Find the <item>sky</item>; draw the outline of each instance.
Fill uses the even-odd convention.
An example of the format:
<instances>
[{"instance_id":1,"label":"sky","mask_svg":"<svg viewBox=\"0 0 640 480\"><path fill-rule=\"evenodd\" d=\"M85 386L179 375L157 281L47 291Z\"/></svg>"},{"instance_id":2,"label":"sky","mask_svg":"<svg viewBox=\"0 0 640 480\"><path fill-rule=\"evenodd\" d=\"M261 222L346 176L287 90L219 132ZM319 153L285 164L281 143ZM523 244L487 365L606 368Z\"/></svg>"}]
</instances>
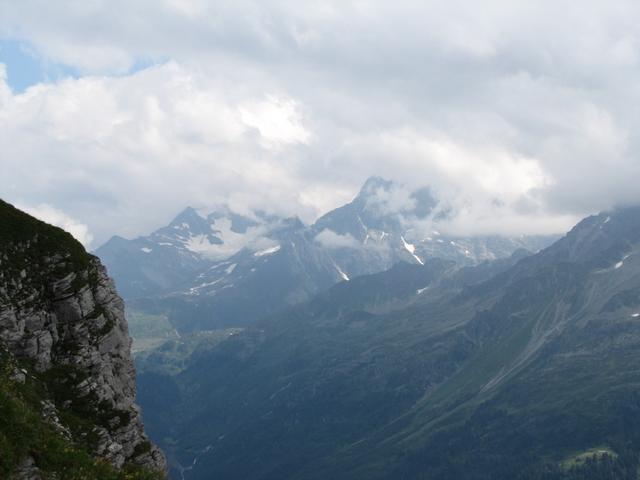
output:
<instances>
[{"instance_id":1,"label":"sky","mask_svg":"<svg viewBox=\"0 0 640 480\"><path fill-rule=\"evenodd\" d=\"M379 175L410 189L428 185L456 214L446 227L453 234L509 234L562 233L583 216L620 205L640 203L640 108L640 3L631 1L497 1L473 2L424 0L303 2L288 0L61 0L0 0L0 197L52 223L68 229L89 248L95 248L115 234L130 238L162 226L184 208L227 204L240 214L259 209L308 221L352 199L368 176Z\"/></svg>"}]
</instances>

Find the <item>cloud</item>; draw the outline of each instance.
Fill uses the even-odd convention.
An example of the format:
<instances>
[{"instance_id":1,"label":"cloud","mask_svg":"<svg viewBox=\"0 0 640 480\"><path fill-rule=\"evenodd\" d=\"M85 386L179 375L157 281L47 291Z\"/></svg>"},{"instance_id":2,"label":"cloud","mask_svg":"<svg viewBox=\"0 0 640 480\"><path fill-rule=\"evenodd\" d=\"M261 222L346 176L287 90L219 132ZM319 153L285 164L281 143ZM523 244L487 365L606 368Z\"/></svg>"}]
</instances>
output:
<instances>
[{"instance_id":1,"label":"cloud","mask_svg":"<svg viewBox=\"0 0 640 480\"><path fill-rule=\"evenodd\" d=\"M352 236L349 234L341 235L329 229L324 229L315 236L314 240L324 247L331 249L352 248L356 249L361 248L361 244Z\"/></svg>"},{"instance_id":2,"label":"cloud","mask_svg":"<svg viewBox=\"0 0 640 480\"><path fill-rule=\"evenodd\" d=\"M415 209L416 201L412 196L410 190L398 184L393 184L387 188L380 187L375 189L367 195L367 209L373 210L378 214L382 215L412 211Z\"/></svg>"},{"instance_id":3,"label":"cloud","mask_svg":"<svg viewBox=\"0 0 640 480\"><path fill-rule=\"evenodd\" d=\"M70 67L79 77L36 84L21 94L12 93L0 70L0 195L15 203L52 205L88 225L99 243L115 233L132 237L161 225L187 205L230 204L237 212L258 208L284 215L299 214L306 222L352 198L366 177L376 174L406 184L409 189L427 185L459 216L450 228L461 231L544 232L565 230L575 218L616 205L640 202L639 121L635 107L640 101L640 35L635 21L640 15L638 2L508 2L493 0L476 7L460 1L329 2L313 5L288 0L238 1L102 1L67 3L64 8L52 2L28 0L3 4L0 36L23 41L45 61ZM412 199L400 190L381 204L400 211Z\"/></svg>"},{"instance_id":4,"label":"cloud","mask_svg":"<svg viewBox=\"0 0 640 480\"><path fill-rule=\"evenodd\" d=\"M291 151L307 137L296 113L297 104L285 96L265 96L260 90L253 95L228 98L219 92L231 92L232 87L192 73L173 62L123 77L88 77L32 87L20 95L7 95L0 109L0 144L3 148L3 159L0 165L0 194L23 204L51 203L92 225L101 241L118 231L126 235L139 234L157 227L187 205L228 204L238 211L260 208L286 215L306 212L299 211L295 159ZM248 105L256 106L256 115L248 120ZM254 122L270 123L260 130Z\"/></svg>"},{"instance_id":5,"label":"cloud","mask_svg":"<svg viewBox=\"0 0 640 480\"><path fill-rule=\"evenodd\" d=\"M310 134L303 126L297 103L291 99L275 97L271 95L265 99L257 102L249 102L239 107L240 118L245 125L256 128L265 141L264 145L269 148L288 143L308 143Z\"/></svg>"},{"instance_id":6,"label":"cloud","mask_svg":"<svg viewBox=\"0 0 640 480\"><path fill-rule=\"evenodd\" d=\"M64 212L46 204L41 204L36 206L32 206L16 205L16 207L45 222L59 227L70 233L81 243L87 248L89 248L94 238L86 225L77 221L66 214Z\"/></svg>"}]
</instances>

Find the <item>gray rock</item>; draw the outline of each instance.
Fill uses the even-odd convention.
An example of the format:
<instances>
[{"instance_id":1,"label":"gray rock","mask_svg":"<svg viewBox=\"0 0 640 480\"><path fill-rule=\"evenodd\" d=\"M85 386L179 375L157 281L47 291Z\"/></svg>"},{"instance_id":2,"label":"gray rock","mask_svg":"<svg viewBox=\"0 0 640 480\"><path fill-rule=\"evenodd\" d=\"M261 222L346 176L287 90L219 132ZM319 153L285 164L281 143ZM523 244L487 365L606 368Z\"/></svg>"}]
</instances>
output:
<instances>
[{"instance_id":1,"label":"gray rock","mask_svg":"<svg viewBox=\"0 0 640 480\"><path fill-rule=\"evenodd\" d=\"M158 448L150 443L144 431L139 409L135 403L135 372L130 351L131 343L124 314L124 304L99 260L93 258L88 271L72 273L60 279L50 278L28 268L20 271L19 276L24 282L7 285L15 279L0 277L0 292L12 292L11 299L0 295L0 339L18 359L30 359L38 372L43 373L54 367L64 367L84 374L67 385L81 398L86 397L95 410L97 420L109 412L115 415L94 428L99 438L94 453L119 468L127 462L159 470L166 471L165 458ZM58 405L52 400L43 402L42 415L64 436L71 438L70 430L60 422L59 409L69 408L72 402L66 400ZM26 459L17 476L21 479L39 478L32 459ZM62 258L49 257L42 261L53 271ZM25 382L25 373L17 369L12 374L15 381ZM38 282L30 279L43 278Z\"/></svg>"},{"instance_id":2,"label":"gray rock","mask_svg":"<svg viewBox=\"0 0 640 480\"><path fill-rule=\"evenodd\" d=\"M14 369L11 374L10 373L9 379L15 382L22 384L24 384L26 380L26 371L16 368L14 368Z\"/></svg>"},{"instance_id":3,"label":"gray rock","mask_svg":"<svg viewBox=\"0 0 640 480\"><path fill-rule=\"evenodd\" d=\"M42 478L37 467L34 459L30 456L27 456L18 467L13 475L12 480L41 480Z\"/></svg>"}]
</instances>

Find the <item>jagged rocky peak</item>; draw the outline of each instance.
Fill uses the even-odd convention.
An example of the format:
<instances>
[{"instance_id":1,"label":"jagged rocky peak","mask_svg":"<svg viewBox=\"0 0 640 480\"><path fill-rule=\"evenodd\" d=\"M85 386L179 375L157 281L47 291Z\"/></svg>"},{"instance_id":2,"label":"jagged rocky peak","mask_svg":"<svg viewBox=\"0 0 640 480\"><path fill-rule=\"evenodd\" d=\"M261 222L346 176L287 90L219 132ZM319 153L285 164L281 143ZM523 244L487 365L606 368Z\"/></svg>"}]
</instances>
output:
<instances>
[{"instance_id":1,"label":"jagged rocky peak","mask_svg":"<svg viewBox=\"0 0 640 480\"><path fill-rule=\"evenodd\" d=\"M209 209L188 207L183 210L165 226L156 230L149 235L130 240L113 237L96 251L97 255L110 257L115 255L114 249L118 248L131 254L135 252L142 257L153 257L158 254L165 258L167 254L182 257L183 262L195 257L216 260L229 256L253 240L255 236L278 226L283 222L282 218L259 211L241 215L224 205ZM121 258L123 252L117 252Z\"/></svg>"},{"instance_id":2,"label":"jagged rocky peak","mask_svg":"<svg viewBox=\"0 0 640 480\"><path fill-rule=\"evenodd\" d=\"M194 235L202 234L207 235L211 235L212 233L211 225L207 218L199 214L198 211L191 207L188 207L180 213L170 222L169 226L160 229L157 233L167 230L171 231L173 230L184 231ZM216 243L222 243L221 239L217 239Z\"/></svg>"},{"instance_id":3,"label":"jagged rocky peak","mask_svg":"<svg viewBox=\"0 0 640 480\"><path fill-rule=\"evenodd\" d=\"M176 289L188 282L214 263L228 258L257 240L269 235L273 231L286 227L293 228L294 224L275 216L259 211L243 214L238 213L224 205L209 209L188 207L182 211L167 225L154 231L148 235L129 240L114 237L98 249L96 253L108 267L111 275L117 279L120 292L126 300L160 292L165 293Z\"/></svg>"},{"instance_id":4,"label":"jagged rocky peak","mask_svg":"<svg viewBox=\"0 0 640 480\"><path fill-rule=\"evenodd\" d=\"M45 224L0 200L0 347L24 368L21 382L27 378L41 395L42 416L49 419L52 427L58 429L65 440L119 468L128 465L138 465L161 471L165 469L165 457L149 440L144 431L139 409L135 402L135 373L130 350L131 342L124 314L124 305L105 269L97 258L90 254L69 234L58 228ZM37 472L39 456L24 459Z\"/></svg>"},{"instance_id":5,"label":"jagged rocky peak","mask_svg":"<svg viewBox=\"0 0 640 480\"><path fill-rule=\"evenodd\" d=\"M356 198L365 198L375 194L375 193L380 190L387 191L395 184L391 181L378 176L370 176L365 182L361 188Z\"/></svg>"},{"instance_id":6,"label":"jagged rocky peak","mask_svg":"<svg viewBox=\"0 0 640 480\"><path fill-rule=\"evenodd\" d=\"M386 236L393 233L401 235L404 231L403 221L409 219L423 219L432 213L438 202L428 187L413 190L392 181L377 176L373 176L367 179L353 201L324 215L318 219L313 227L316 232L320 232L325 228L342 235L350 235L358 240L363 241L382 235Z\"/></svg>"},{"instance_id":7,"label":"jagged rocky peak","mask_svg":"<svg viewBox=\"0 0 640 480\"><path fill-rule=\"evenodd\" d=\"M367 179L354 200L354 203L360 204L364 209L378 215L385 215L402 213L407 214L421 218L426 216L431 213L438 204L438 200L434 196L430 187L426 186L414 190L390 180L387 180L377 176L372 176ZM401 202L392 209L389 203L397 203L402 197L406 197L404 202ZM388 208L379 208L386 205Z\"/></svg>"}]
</instances>

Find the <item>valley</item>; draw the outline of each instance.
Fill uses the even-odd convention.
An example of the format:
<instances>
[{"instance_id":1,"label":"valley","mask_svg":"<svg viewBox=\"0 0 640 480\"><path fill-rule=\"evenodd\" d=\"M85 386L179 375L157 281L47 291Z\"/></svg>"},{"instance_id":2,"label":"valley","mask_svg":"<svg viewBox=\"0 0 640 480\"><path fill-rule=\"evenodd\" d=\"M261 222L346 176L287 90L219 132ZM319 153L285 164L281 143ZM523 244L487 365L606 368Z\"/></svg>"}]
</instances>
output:
<instances>
[{"instance_id":1,"label":"valley","mask_svg":"<svg viewBox=\"0 0 640 480\"><path fill-rule=\"evenodd\" d=\"M139 382L141 399L150 430L178 465L192 465L180 474L195 479L211 477L262 479L379 478L599 478L595 472L616 470L622 478L634 478L637 458L628 449L637 442L634 411L640 406L637 390L640 381L636 369L640 326L634 316L639 309L640 267L635 252L640 250L640 210L630 209L586 219L562 239L541 252L462 268L448 260L432 260L423 265L401 263L390 270L340 283L311 300L271 316L190 357L179 372L153 372L142 366ZM161 401L147 397L159 388L169 394ZM167 409L181 422L166 422Z\"/></svg>"},{"instance_id":2,"label":"valley","mask_svg":"<svg viewBox=\"0 0 640 480\"><path fill-rule=\"evenodd\" d=\"M195 276L200 285L128 300L135 343L139 395L150 435L165 449L174 478L302 479L469 478L584 478L584 467L622 470L630 475L628 447L636 441L633 431L616 427L638 405L634 392L639 380L625 365L636 362L633 345L640 340L640 326L633 316L640 312L640 266L635 259L640 247L640 210L624 209L587 218L561 239L454 238L441 235L434 226L422 242L410 239L405 216L375 213L367 196L393 186L376 178L367 182L353 202L322 217L309 229L292 220L273 228L258 249L246 245L226 259L201 258L204 265ZM338 247L326 248L311 236L330 231L340 238ZM430 198L420 209L433 217L435 201Z\"/></svg>"}]
</instances>

